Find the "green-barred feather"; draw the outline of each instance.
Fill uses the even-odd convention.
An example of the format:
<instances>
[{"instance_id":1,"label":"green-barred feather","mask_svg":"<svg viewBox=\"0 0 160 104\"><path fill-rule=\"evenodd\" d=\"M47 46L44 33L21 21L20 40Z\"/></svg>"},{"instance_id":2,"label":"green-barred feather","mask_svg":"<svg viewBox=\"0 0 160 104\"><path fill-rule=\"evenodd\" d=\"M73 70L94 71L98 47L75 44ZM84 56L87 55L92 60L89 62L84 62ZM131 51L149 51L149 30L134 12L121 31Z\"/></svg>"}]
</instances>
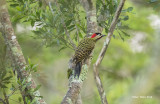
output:
<instances>
[{"instance_id":1,"label":"green-barred feather","mask_svg":"<svg viewBox=\"0 0 160 104\"><path fill-rule=\"evenodd\" d=\"M89 56L94 48L95 44L95 41L91 38L83 38L85 39L81 40L75 52L74 58L76 61L76 63L81 62L81 61Z\"/></svg>"}]
</instances>

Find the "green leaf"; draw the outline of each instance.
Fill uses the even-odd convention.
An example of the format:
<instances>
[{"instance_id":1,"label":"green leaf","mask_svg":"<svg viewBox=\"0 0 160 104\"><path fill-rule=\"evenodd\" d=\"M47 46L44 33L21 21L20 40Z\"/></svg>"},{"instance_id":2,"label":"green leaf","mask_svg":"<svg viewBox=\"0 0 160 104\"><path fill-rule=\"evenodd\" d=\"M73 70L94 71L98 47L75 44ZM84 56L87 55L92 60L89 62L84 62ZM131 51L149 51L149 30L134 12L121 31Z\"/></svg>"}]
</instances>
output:
<instances>
[{"instance_id":1,"label":"green leaf","mask_svg":"<svg viewBox=\"0 0 160 104\"><path fill-rule=\"evenodd\" d=\"M5 71L3 71L2 74L1 78L3 79L5 76L7 72Z\"/></svg>"},{"instance_id":2,"label":"green leaf","mask_svg":"<svg viewBox=\"0 0 160 104\"><path fill-rule=\"evenodd\" d=\"M12 83L12 88L15 89L14 83L13 85Z\"/></svg>"},{"instance_id":3,"label":"green leaf","mask_svg":"<svg viewBox=\"0 0 160 104\"><path fill-rule=\"evenodd\" d=\"M115 40L115 35L114 34L112 35Z\"/></svg>"},{"instance_id":4,"label":"green leaf","mask_svg":"<svg viewBox=\"0 0 160 104\"><path fill-rule=\"evenodd\" d=\"M123 9L122 12L131 12L133 9L133 7L128 7L127 9Z\"/></svg>"},{"instance_id":5,"label":"green leaf","mask_svg":"<svg viewBox=\"0 0 160 104\"><path fill-rule=\"evenodd\" d=\"M64 46L62 47L58 50L59 52L68 47Z\"/></svg>"},{"instance_id":6,"label":"green leaf","mask_svg":"<svg viewBox=\"0 0 160 104\"><path fill-rule=\"evenodd\" d=\"M23 85L22 87L22 91L24 91L26 87L26 85Z\"/></svg>"},{"instance_id":7,"label":"green leaf","mask_svg":"<svg viewBox=\"0 0 160 104\"><path fill-rule=\"evenodd\" d=\"M5 77L7 78L3 79L3 81L8 80L9 80L13 77L12 76L8 76L10 77Z\"/></svg>"},{"instance_id":8,"label":"green leaf","mask_svg":"<svg viewBox=\"0 0 160 104\"><path fill-rule=\"evenodd\" d=\"M30 69L28 65L26 65L25 70L28 71Z\"/></svg>"},{"instance_id":9,"label":"green leaf","mask_svg":"<svg viewBox=\"0 0 160 104\"><path fill-rule=\"evenodd\" d=\"M71 24L72 20L71 18L70 20L69 20L65 23L67 27Z\"/></svg>"},{"instance_id":10,"label":"green leaf","mask_svg":"<svg viewBox=\"0 0 160 104\"><path fill-rule=\"evenodd\" d=\"M108 28L105 28L105 32L108 33Z\"/></svg>"},{"instance_id":11,"label":"green leaf","mask_svg":"<svg viewBox=\"0 0 160 104\"><path fill-rule=\"evenodd\" d=\"M76 29L75 28L74 29L75 25L70 25L72 26L66 27L70 30Z\"/></svg>"},{"instance_id":12,"label":"green leaf","mask_svg":"<svg viewBox=\"0 0 160 104\"><path fill-rule=\"evenodd\" d=\"M124 39L118 31L118 33L119 35L122 40L124 41Z\"/></svg>"},{"instance_id":13,"label":"green leaf","mask_svg":"<svg viewBox=\"0 0 160 104\"><path fill-rule=\"evenodd\" d=\"M81 37L79 38L83 38L83 36L81 32L80 31L78 35Z\"/></svg>"},{"instance_id":14,"label":"green leaf","mask_svg":"<svg viewBox=\"0 0 160 104\"><path fill-rule=\"evenodd\" d=\"M124 35L129 37L131 36L127 33L123 31L121 31Z\"/></svg>"},{"instance_id":15,"label":"green leaf","mask_svg":"<svg viewBox=\"0 0 160 104\"><path fill-rule=\"evenodd\" d=\"M33 92L37 91L41 86L42 85L37 85L37 86L34 90Z\"/></svg>"},{"instance_id":16,"label":"green leaf","mask_svg":"<svg viewBox=\"0 0 160 104\"><path fill-rule=\"evenodd\" d=\"M26 96L25 98L25 102L27 102L27 104L29 104L30 101L29 100Z\"/></svg>"},{"instance_id":17,"label":"green leaf","mask_svg":"<svg viewBox=\"0 0 160 104\"><path fill-rule=\"evenodd\" d=\"M19 96L18 101L21 102L22 100L21 96L20 98Z\"/></svg>"},{"instance_id":18,"label":"green leaf","mask_svg":"<svg viewBox=\"0 0 160 104\"><path fill-rule=\"evenodd\" d=\"M17 82L20 86L21 84L21 82L19 78L17 81Z\"/></svg>"},{"instance_id":19,"label":"green leaf","mask_svg":"<svg viewBox=\"0 0 160 104\"><path fill-rule=\"evenodd\" d=\"M27 83L26 86L29 86L33 83L31 81Z\"/></svg>"},{"instance_id":20,"label":"green leaf","mask_svg":"<svg viewBox=\"0 0 160 104\"><path fill-rule=\"evenodd\" d=\"M19 11L21 11L21 7L17 6L16 9Z\"/></svg>"},{"instance_id":21,"label":"green leaf","mask_svg":"<svg viewBox=\"0 0 160 104\"><path fill-rule=\"evenodd\" d=\"M34 64L31 63L30 66L31 70L33 68Z\"/></svg>"},{"instance_id":22,"label":"green leaf","mask_svg":"<svg viewBox=\"0 0 160 104\"><path fill-rule=\"evenodd\" d=\"M19 4L10 4L11 7L15 7L20 5Z\"/></svg>"},{"instance_id":23,"label":"green leaf","mask_svg":"<svg viewBox=\"0 0 160 104\"><path fill-rule=\"evenodd\" d=\"M24 4L23 0L17 0L20 2L23 4Z\"/></svg>"},{"instance_id":24,"label":"green leaf","mask_svg":"<svg viewBox=\"0 0 160 104\"><path fill-rule=\"evenodd\" d=\"M129 17L128 15L126 16L125 16L123 20L126 21L130 18Z\"/></svg>"},{"instance_id":25,"label":"green leaf","mask_svg":"<svg viewBox=\"0 0 160 104\"><path fill-rule=\"evenodd\" d=\"M37 68L38 64L36 64L32 66L32 70L35 72L37 72Z\"/></svg>"},{"instance_id":26,"label":"green leaf","mask_svg":"<svg viewBox=\"0 0 160 104\"><path fill-rule=\"evenodd\" d=\"M26 79L23 79L22 84L23 85L26 83Z\"/></svg>"},{"instance_id":27,"label":"green leaf","mask_svg":"<svg viewBox=\"0 0 160 104\"><path fill-rule=\"evenodd\" d=\"M35 21L33 20L31 20L31 26L33 27L35 23Z\"/></svg>"},{"instance_id":28,"label":"green leaf","mask_svg":"<svg viewBox=\"0 0 160 104\"><path fill-rule=\"evenodd\" d=\"M43 98L43 96L34 96L36 97Z\"/></svg>"},{"instance_id":29,"label":"green leaf","mask_svg":"<svg viewBox=\"0 0 160 104\"><path fill-rule=\"evenodd\" d=\"M36 17L40 18L40 11L37 11L36 13Z\"/></svg>"},{"instance_id":30,"label":"green leaf","mask_svg":"<svg viewBox=\"0 0 160 104\"><path fill-rule=\"evenodd\" d=\"M151 3L157 2L159 0L150 0Z\"/></svg>"},{"instance_id":31,"label":"green leaf","mask_svg":"<svg viewBox=\"0 0 160 104\"><path fill-rule=\"evenodd\" d=\"M39 7L42 7L42 0L39 0Z\"/></svg>"},{"instance_id":32,"label":"green leaf","mask_svg":"<svg viewBox=\"0 0 160 104\"><path fill-rule=\"evenodd\" d=\"M31 31L34 32L36 34L41 34L41 32L39 31Z\"/></svg>"},{"instance_id":33,"label":"green leaf","mask_svg":"<svg viewBox=\"0 0 160 104\"><path fill-rule=\"evenodd\" d=\"M126 10L129 12L131 12L133 9L133 7L130 7Z\"/></svg>"},{"instance_id":34,"label":"green leaf","mask_svg":"<svg viewBox=\"0 0 160 104\"><path fill-rule=\"evenodd\" d=\"M28 58L28 63L31 64L31 61L29 57Z\"/></svg>"},{"instance_id":35,"label":"green leaf","mask_svg":"<svg viewBox=\"0 0 160 104\"><path fill-rule=\"evenodd\" d=\"M4 81L5 84L9 84L11 82L9 81Z\"/></svg>"},{"instance_id":36,"label":"green leaf","mask_svg":"<svg viewBox=\"0 0 160 104\"><path fill-rule=\"evenodd\" d=\"M83 29L82 25L81 27L80 24L76 24L78 28L82 30L84 33Z\"/></svg>"},{"instance_id":37,"label":"green leaf","mask_svg":"<svg viewBox=\"0 0 160 104\"><path fill-rule=\"evenodd\" d=\"M34 98L31 103L31 104L35 104L36 100L35 98Z\"/></svg>"},{"instance_id":38,"label":"green leaf","mask_svg":"<svg viewBox=\"0 0 160 104\"><path fill-rule=\"evenodd\" d=\"M1 88L9 88L5 85L1 85Z\"/></svg>"}]
</instances>

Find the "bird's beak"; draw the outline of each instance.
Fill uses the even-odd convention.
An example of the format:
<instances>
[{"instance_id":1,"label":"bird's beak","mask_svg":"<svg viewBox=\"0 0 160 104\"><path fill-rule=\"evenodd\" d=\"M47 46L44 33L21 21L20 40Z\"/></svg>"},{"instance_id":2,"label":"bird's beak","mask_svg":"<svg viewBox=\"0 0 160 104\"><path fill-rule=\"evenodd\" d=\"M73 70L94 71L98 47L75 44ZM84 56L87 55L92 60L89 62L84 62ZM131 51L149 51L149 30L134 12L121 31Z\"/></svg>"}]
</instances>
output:
<instances>
[{"instance_id":1,"label":"bird's beak","mask_svg":"<svg viewBox=\"0 0 160 104\"><path fill-rule=\"evenodd\" d=\"M107 35L102 35L102 37L106 36Z\"/></svg>"}]
</instances>

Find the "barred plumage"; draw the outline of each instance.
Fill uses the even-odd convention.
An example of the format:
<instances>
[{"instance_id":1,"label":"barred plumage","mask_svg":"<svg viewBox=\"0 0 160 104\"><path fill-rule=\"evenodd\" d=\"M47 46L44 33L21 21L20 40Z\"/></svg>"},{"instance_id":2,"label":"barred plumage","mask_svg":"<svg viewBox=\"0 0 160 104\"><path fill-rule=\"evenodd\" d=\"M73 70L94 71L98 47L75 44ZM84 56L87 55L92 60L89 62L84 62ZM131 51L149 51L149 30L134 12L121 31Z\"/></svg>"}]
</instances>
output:
<instances>
[{"instance_id":1,"label":"barred plumage","mask_svg":"<svg viewBox=\"0 0 160 104\"><path fill-rule=\"evenodd\" d=\"M104 36L106 36L101 34L102 33L94 33L91 37L87 37L83 39L80 41L76 50L75 53L73 60L74 60L76 65L75 70L74 76L78 75L78 77L79 77L81 70L81 64L82 60L88 57L91 53L95 46L96 41L103 37Z\"/></svg>"},{"instance_id":2,"label":"barred plumage","mask_svg":"<svg viewBox=\"0 0 160 104\"><path fill-rule=\"evenodd\" d=\"M82 61L83 59L88 57L91 53L94 48L95 44L95 41L91 38L83 38L85 39L81 40L75 52L74 59L76 62L77 63Z\"/></svg>"}]
</instances>

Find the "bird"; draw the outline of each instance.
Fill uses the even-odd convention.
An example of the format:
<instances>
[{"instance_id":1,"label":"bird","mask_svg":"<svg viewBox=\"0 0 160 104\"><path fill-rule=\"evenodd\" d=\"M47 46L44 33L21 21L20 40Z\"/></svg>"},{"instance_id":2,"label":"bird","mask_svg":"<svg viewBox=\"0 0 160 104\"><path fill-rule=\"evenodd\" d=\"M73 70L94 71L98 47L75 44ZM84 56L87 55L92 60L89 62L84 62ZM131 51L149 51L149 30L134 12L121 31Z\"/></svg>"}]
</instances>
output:
<instances>
[{"instance_id":1,"label":"bird","mask_svg":"<svg viewBox=\"0 0 160 104\"><path fill-rule=\"evenodd\" d=\"M75 51L75 53L73 57L73 61L75 62L74 74L73 72L75 78L77 75L79 79L79 77L81 72L82 61L87 58L88 58L91 53L93 50L97 41L103 37L107 35L103 35L100 33L93 33L91 36L87 37L86 37L79 42L77 47Z\"/></svg>"}]
</instances>

